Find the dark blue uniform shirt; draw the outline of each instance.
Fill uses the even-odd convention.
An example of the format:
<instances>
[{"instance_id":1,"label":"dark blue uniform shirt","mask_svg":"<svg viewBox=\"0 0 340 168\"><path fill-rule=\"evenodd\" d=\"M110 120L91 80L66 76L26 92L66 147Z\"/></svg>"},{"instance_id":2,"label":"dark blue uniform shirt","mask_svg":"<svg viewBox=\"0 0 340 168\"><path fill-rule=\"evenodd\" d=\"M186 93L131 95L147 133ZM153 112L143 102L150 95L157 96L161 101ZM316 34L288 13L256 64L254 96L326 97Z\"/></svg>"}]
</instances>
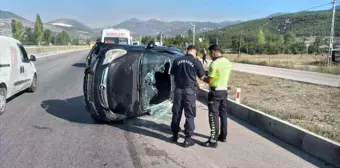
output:
<instances>
[{"instance_id":1,"label":"dark blue uniform shirt","mask_svg":"<svg viewBox=\"0 0 340 168\"><path fill-rule=\"evenodd\" d=\"M174 75L176 88L180 88L182 89L195 87L197 83L197 79L196 81L197 76L200 78L204 76L205 74L202 63L198 60L192 55L188 54L185 54L187 55L178 58L174 60L174 61L171 68L171 75Z\"/></svg>"}]
</instances>

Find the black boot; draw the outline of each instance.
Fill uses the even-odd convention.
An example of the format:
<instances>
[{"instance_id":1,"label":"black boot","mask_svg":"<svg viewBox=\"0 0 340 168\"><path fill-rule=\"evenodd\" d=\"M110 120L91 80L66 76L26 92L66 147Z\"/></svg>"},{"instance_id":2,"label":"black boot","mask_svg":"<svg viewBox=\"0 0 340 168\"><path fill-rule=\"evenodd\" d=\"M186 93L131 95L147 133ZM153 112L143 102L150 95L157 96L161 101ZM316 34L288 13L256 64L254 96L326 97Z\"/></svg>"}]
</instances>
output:
<instances>
[{"instance_id":1,"label":"black boot","mask_svg":"<svg viewBox=\"0 0 340 168\"><path fill-rule=\"evenodd\" d=\"M192 137L186 137L184 142L183 145L184 148L190 147L194 145L196 143L190 138Z\"/></svg>"},{"instance_id":2,"label":"black boot","mask_svg":"<svg viewBox=\"0 0 340 168\"><path fill-rule=\"evenodd\" d=\"M218 141L223 142L227 142L227 138L225 137L223 137L220 135L219 134Z\"/></svg>"},{"instance_id":3,"label":"black boot","mask_svg":"<svg viewBox=\"0 0 340 168\"><path fill-rule=\"evenodd\" d=\"M173 143L177 143L179 138L179 137L178 133L174 133L172 138L171 139L171 140Z\"/></svg>"},{"instance_id":4,"label":"black boot","mask_svg":"<svg viewBox=\"0 0 340 168\"><path fill-rule=\"evenodd\" d=\"M218 146L218 142L215 140L211 140L211 137L207 142L203 143L202 146L207 147L213 148L217 148Z\"/></svg>"}]
</instances>

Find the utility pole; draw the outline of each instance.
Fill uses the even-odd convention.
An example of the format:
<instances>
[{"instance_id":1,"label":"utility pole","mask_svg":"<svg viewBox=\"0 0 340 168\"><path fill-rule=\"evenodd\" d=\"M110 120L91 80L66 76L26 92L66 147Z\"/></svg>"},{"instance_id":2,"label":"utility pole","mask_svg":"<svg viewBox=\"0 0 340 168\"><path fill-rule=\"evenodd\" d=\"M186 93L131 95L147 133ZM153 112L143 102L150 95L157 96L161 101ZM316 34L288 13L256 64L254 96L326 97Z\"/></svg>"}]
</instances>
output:
<instances>
[{"instance_id":1,"label":"utility pole","mask_svg":"<svg viewBox=\"0 0 340 168\"><path fill-rule=\"evenodd\" d=\"M163 46L163 34L164 33L160 32L160 45Z\"/></svg>"},{"instance_id":2,"label":"utility pole","mask_svg":"<svg viewBox=\"0 0 340 168\"><path fill-rule=\"evenodd\" d=\"M238 57L239 60L240 55L241 41L243 33L243 23L240 24L242 24L241 35L240 33L239 44Z\"/></svg>"},{"instance_id":3,"label":"utility pole","mask_svg":"<svg viewBox=\"0 0 340 168\"><path fill-rule=\"evenodd\" d=\"M193 45L195 45L195 25L191 23L189 24L194 27L193 28L192 31L193 29Z\"/></svg>"},{"instance_id":4,"label":"utility pole","mask_svg":"<svg viewBox=\"0 0 340 168\"><path fill-rule=\"evenodd\" d=\"M195 25L193 25L193 45L195 45Z\"/></svg>"},{"instance_id":5,"label":"utility pole","mask_svg":"<svg viewBox=\"0 0 340 168\"><path fill-rule=\"evenodd\" d=\"M335 15L336 9L336 0L333 0L333 8L332 19L331 28L330 39L329 50L328 65L329 67L332 63L332 56L333 46L334 30Z\"/></svg>"}]
</instances>

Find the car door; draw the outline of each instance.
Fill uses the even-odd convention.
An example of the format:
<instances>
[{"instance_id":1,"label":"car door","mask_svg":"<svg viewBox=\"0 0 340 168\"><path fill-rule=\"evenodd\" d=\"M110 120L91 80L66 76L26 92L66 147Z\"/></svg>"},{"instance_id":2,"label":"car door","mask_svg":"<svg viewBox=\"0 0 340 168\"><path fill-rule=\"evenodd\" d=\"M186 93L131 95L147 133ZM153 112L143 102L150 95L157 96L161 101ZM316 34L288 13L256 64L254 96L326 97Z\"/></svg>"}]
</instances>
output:
<instances>
[{"instance_id":1,"label":"car door","mask_svg":"<svg viewBox=\"0 0 340 168\"><path fill-rule=\"evenodd\" d=\"M7 72L9 76L9 79L7 85L8 97L9 97L19 92L20 90L20 85L17 85L17 82L21 80L20 67L20 61L19 50L15 42L13 42L9 41L8 44L9 49L8 50L5 54L6 57L10 59L10 68Z\"/></svg>"},{"instance_id":2,"label":"car door","mask_svg":"<svg viewBox=\"0 0 340 168\"><path fill-rule=\"evenodd\" d=\"M139 93L140 97L141 107L142 112L151 112L152 106L151 101L155 99L158 95L159 92L157 88L156 80L155 76L157 72L161 72L162 73L170 69L167 66L171 65L172 61L167 53L163 53L156 51L148 50L142 57L140 64L140 80L139 78L140 86ZM170 75L169 78L170 80Z\"/></svg>"},{"instance_id":3,"label":"car door","mask_svg":"<svg viewBox=\"0 0 340 168\"><path fill-rule=\"evenodd\" d=\"M20 80L19 80L14 84L20 87L20 91L24 90L30 86L31 84L32 77L31 74L31 67L29 59L27 54L24 48L21 44L17 44L17 49L18 47L20 57L19 64L19 70L20 74L19 75Z\"/></svg>"}]
</instances>

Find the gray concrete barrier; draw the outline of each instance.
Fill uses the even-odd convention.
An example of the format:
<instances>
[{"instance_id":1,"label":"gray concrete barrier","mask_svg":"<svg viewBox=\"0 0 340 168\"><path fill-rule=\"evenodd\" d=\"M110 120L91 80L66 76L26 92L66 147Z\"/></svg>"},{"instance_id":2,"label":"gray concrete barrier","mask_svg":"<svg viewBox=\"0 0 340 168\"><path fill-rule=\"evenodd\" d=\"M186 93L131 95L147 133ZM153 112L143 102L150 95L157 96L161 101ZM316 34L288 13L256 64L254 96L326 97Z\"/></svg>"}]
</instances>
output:
<instances>
[{"instance_id":1,"label":"gray concrete barrier","mask_svg":"<svg viewBox=\"0 0 340 168\"><path fill-rule=\"evenodd\" d=\"M85 49L90 49L91 47L87 45L88 46L24 46L24 47L26 51L29 55L33 54L37 55L35 54L53 53L56 53L68 51L71 51Z\"/></svg>"},{"instance_id":2,"label":"gray concrete barrier","mask_svg":"<svg viewBox=\"0 0 340 168\"><path fill-rule=\"evenodd\" d=\"M304 129L265 113L244 105L235 103L236 102L228 98L229 108L229 113L234 116L278 138L299 149L336 167L340 167L340 143L331 140L323 137ZM201 89L198 96L207 100L208 90Z\"/></svg>"}]
</instances>

